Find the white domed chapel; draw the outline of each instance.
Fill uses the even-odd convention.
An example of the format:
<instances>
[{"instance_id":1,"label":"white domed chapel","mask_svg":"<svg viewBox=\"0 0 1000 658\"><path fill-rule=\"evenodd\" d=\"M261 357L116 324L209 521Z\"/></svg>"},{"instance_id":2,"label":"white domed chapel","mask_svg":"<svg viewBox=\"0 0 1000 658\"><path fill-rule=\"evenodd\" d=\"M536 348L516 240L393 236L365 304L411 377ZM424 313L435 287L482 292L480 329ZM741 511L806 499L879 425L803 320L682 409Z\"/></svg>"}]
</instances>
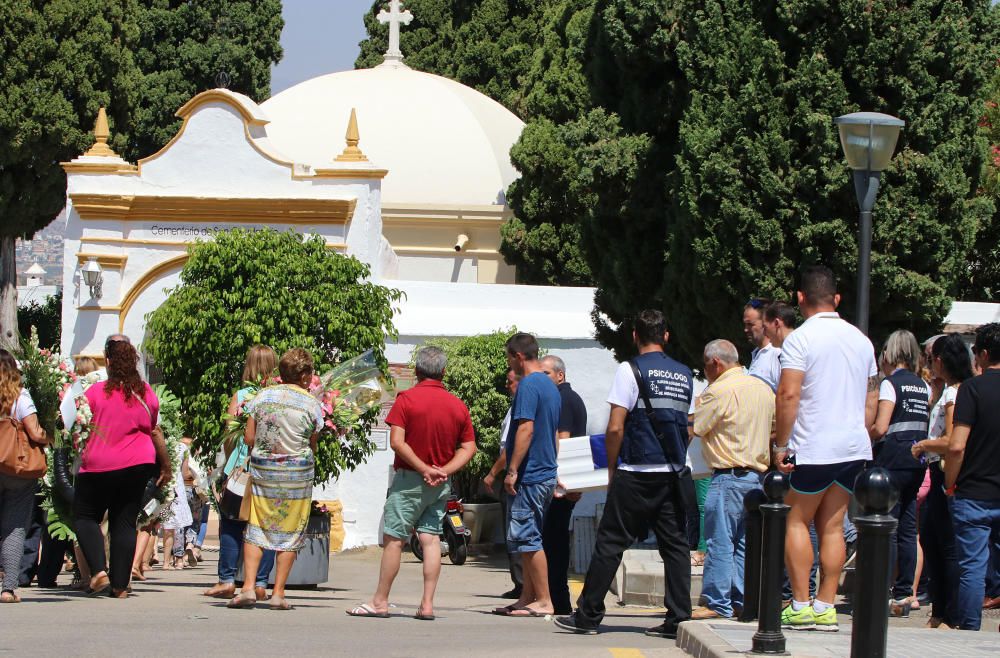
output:
<instances>
[{"instance_id":1,"label":"white domed chapel","mask_svg":"<svg viewBox=\"0 0 1000 658\"><path fill-rule=\"evenodd\" d=\"M182 128L164 148L132 165L108 148L108 124L102 109L95 126L95 143L85 154L63 165L67 173L67 204L58 221L65 221L62 354L101 357L105 336L122 331L141 346L146 315L161 305L168 289L177 285L189 244L223 229L273 227L323 236L329 248L352 255L371 265L373 279L407 293L394 320L400 338L385 347L390 363L408 364L412 350L429 337L474 335L512 326L535 333L549 352L566 360L568 377L588 405L591 432L603 431L608 412L604 399L616 365L611 354L594 341L590 317L594 291L589 288L557 288L516 285L514 271L499 254L500 226L510 215L505 191L517 175L508 155L524 124L501 105L470 87L407 67L398 49L398 25L394 23L384 63L371 69L331 73L296 85L259 104L240 94L221 88L200 93L178 110ZM384 427L372 435L381 449L364 466L317 492L317 497L341 500L346 531L344 548L377 543L381 509L392 460ZM87 285L99 271L100 286Z\"/></svg>"}]
</instances>

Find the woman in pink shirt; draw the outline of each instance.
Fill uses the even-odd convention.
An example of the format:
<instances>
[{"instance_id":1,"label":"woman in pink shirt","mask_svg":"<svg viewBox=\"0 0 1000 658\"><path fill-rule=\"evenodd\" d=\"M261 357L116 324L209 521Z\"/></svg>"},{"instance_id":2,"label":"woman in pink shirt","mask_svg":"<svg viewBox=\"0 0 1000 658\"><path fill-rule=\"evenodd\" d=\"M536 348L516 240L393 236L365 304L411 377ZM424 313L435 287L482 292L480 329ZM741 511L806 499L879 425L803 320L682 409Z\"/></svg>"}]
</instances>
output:
<instances>
[{"instance_id":1,"label":"woman in pink shirt","mask_svg":"<svg viewBox=\"0 0 1000 658\"><path fill-rule=\"evenodd\" d=\"M74 505L74 519L79 543L93 574L88 592L95 595L111 590L111 596L126 598L136 541L136 524L143 492L148 481L160 471L160 482L171 477L165 444L157 426L158 399L137 371L138 356L134 346L122 340L107 342L106 349L108 380L92 385L85 393L92 410L94 430L84 449L77 478ZM105 513L108 513L110 542L110 579L105 559L104 540L99 525Z\"/></svg>"}]
</instances>

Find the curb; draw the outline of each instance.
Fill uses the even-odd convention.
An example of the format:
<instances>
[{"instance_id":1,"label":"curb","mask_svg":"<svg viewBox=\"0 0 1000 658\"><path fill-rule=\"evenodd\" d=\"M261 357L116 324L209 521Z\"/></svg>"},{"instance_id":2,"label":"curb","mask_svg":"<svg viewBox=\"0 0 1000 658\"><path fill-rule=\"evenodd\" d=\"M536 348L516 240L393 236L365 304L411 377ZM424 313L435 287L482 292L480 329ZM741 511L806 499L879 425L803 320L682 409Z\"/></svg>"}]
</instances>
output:
<instances>
[{"instance_id":1,"label":"curb","mask_svg":"<svg viewBox=\"0 0 1000 658\"><path fill-rule=\"evenodd\" d=\"M722 639L714 632L709 624L697 621L687 621L680 624L678 628L678 633L675 645L696 658L732 658L732 654L739 653L732 645Z\"/></svg>"}]
</instances>

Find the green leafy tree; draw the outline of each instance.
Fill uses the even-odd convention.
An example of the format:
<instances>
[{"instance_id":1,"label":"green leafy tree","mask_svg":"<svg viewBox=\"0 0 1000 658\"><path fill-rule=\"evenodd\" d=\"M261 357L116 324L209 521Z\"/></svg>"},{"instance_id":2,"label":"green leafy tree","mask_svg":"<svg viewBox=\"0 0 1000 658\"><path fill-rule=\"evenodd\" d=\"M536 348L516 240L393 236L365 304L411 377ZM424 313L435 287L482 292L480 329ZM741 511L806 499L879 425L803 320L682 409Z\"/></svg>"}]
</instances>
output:
<instances>
[{"instance_id":1,"label":"green leafy tree","mask_svg":"<svg viewBox=\"0 0 1000 658\"><path fill-rule=\"evenodd\" d=\"M472 460L464 469L452 477L453 487L458 495L470 503L476 497L482 478L486 475L499 454L501 425L511 402L505 390L508 367L506 359L506 340L517 331L513 328L488 334L455 339L431 339L425 344L439 347L446 353L447 361L444 383L447 389L463 401L469 409L476 437L477 451Z\"/></svg>"},{"instance_id":2,"label":"green leafy tree","mask_svg":"<svg viewBox=\"0 0 1000 658\"><path fill-rule=\"evenodd\" d=\"M728 0L691 11L675 53L688 90L671 154L676 167L658 196L664 242L631 242L635 250L663 260L646 280L647 295L668 311L678 299L694 302L671 314L678 344L688 360L695 360L706 340L719 336L739 339L737 310L751 296L789 297L796 272L804 263L827 262L840 275L843 314L854 317L857 209L851 181L832 120L837 115L862 109L886 112L908 121L876 205L871 310L874 340L901 326L923 335L937 330L963 277L977 227L987 218L988 208L975 194L982 162L978 121L985 60L996 41L988 2L923 1L905 2L780 2L774 5ZM601 278L604 312L613 319L623 319L631 310L617 304L624 282Z\"/></svg>"},{"instance_id":3,"label":"green leafy tree","mask_svg":"<svg viewBox=\"0 0 1000 658\"><path fill-rule=\"evenodd\" d=\"M6 0L0 4L0 59L3 63L2 84L4 92L0 100L0 344L10 347L17 344L15 240L29 237L52 221L65 203L65 175L59 164L83 153L93 141L91 131L99 106L107 106L112 133L111 147L130 160L149 155L161 148L175 133L179 122L173 113L196 92L217 86L217 74L227 72L231 88L261 101L268 93L271 65L280 58L281 9L279 0L28 0Z\"/></svg>"},{"instance_id":4,"label":"green leafy tree","mask_svg":"<svg viewBox=\"0 0 1000 658\"><path fill-rule=\"evenodd\" d=\"M383 349L386 338L396 337L392 323L393 305L401 299L401 292L368 282L369 267L356 259L330 251L320 236L307 237L291 232L233 230L217 233L214 240L193 244L178 285L147 319L147 335L143 346L163 375L164 384L180 399L186 414L185 425L203 455L214 455L224 434L223 416L233 391L239 387L245 353L258 342L273 347L279 355L292 346L308 349L319 363L329 364L373 349L384 364ZM321 445L316 455L316 482L324 482L364 461L374 448L367 435L378 413L373 412L347 434L342 445Z\"/></svg>"},{"instance_id":5,"label":"green leafy tree","mask_svg":"<svg viewBox=\"0 0 1000 658\"><path fill-rule=\"evenodd\" d=\"M35 327L38 333L39 343L42 347L49 349L56 349L60 340L61 328L62 290L58 290L55 295L50 296L40 303L34 300L25 305L18 308L18 325L19 333L23 336L29 335L31 327Z\"/></svg>"},{"instance_id":6,"label":"green leafy tree","mask_svg":"<svg viewBox=\"0 0 1000 658\"><path fill-rule=\"evenodd\" d=\"M142 0L145 8L137 17L140 38L135 53L135 61L141 73L138 83L137 103L130 117L129 140L121 154L131 160L147 156L157 151L176 134L181 120L175 116L177 109L198 93L222 84L259 102L270 96L270 67L281 59L282 53L279 41L283 25L280 0L201 0L197 2L182 0Z\"/></svg>"},{"instance_id":7,"label":"green leafy tree","mask_svg":"<svg viewBox=\"0 0 1000 658\"><path fill-rule=\"evenodd\" d=\"M923 334L936 329L953 298L995 261L995 203L979 190L986 140L977 128L983 91L998 52L997 9L986 0L781 0L773 4L739 0L586 0L574 3L485 0L466 3L435 3L446 37L403 41L409 64L472 84L518 113L529 124L511 157L523 176L507 193L516 217L503 229L503 252L526 283L597 283L595 318L599 338L622 356L631 352L628 318L643 307L658 306L667 311L675 331L672 342L686 360L695 360L707 339L725 337L741 342L737 309L751 296L789 297L800 266L819 261L831 264L842 282L844 314L853 316L856 262L856 202L832 118L861 108L894 114L908 121L876 206L872 296L872 337L902 326ZM512 41L493 38L486 20L505 16ZM370 24L370 53L381 52L384 28ZM486 86L473 72L490 70L501 83ZM462 40L465 33L493 41L478 48ZM411 2L418 19L424 3ZM421 48L437 53L422 61ZM531 29L514 20L527 15Z\"/></svg>"},{"instance_id":8,"label":"green leafy tree","mask_svg":"<svg viewBox=\"0 0 1000 658\"><path fill-rule=\"evenodd\" d=\"M8 0L0 4L0 19L5 27L0 34L0 55L3 93L0 97L0 345L10 348L17 345L15 239L28 238L53 220L65 202L65 176L58 163L80 155L93 140L89 132L100 105L108 105L114 118L125 119L134 101L136 70L132 54L139 35L132 18L139 8L135 0L102 1L98 0Z\"/></svg>"},{"instance_id":9,"label":"green leafy tree","mask_svg":"<svg viewBox=\"0 0 1000 658\"><path fill-rule=\"evenodd\" d=\"M970 270L968 278L963 280L960 292L960 298L968 301L995 302L1000 294L1000 59L995 59L989 67L993 71L985 96L984 110L979 125L984 136L987 149L980 192L985 199L992 203L993 211L991 219L981 225L976 237L976 245L969 263Z\"/></svg>"}]
</instances>

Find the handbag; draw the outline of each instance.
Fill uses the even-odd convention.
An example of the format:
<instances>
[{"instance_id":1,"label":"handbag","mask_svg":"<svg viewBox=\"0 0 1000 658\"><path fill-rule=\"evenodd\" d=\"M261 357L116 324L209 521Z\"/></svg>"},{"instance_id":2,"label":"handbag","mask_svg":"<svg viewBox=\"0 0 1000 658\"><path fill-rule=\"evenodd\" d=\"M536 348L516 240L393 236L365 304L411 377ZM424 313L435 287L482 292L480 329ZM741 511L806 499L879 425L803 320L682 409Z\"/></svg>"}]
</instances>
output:
<instances>
[{"instance_id":1,"label":"handbag","mask_svg":"<svg viewBox=\"0 0 1000 658\"><path fill-rule=\"evenodd\" d=\"M241 515L244 499L248 491L250 476L249 472L246 468L246 461L243 465L238 466L226 477L221 482L217 494L217 500L220 513L227 518L235 520L245 520Z\"/></svg>"},{"instance_id":2,"label":"handbag","mask_svg":"<svg viewBox=\"0 0 1000 658\"><path fill-rule=\"evenodd\" d=\"M249 521L252 504L252 478L248 470L246 472L246 483L238 517L240 521Z\"/></svg>"},{"instance_id":3,"label":"handbag","mask_svg":"<svg viewBox=\"0 0 1000 658\"><path fill-rule=\"evenodd\" d=\"M32 441L24 430L22 423L12 417L8 416L0 419L0 472L20 479L39 479L47 472L47 462L44 447Z\"/></svg>"}]
</instances>

